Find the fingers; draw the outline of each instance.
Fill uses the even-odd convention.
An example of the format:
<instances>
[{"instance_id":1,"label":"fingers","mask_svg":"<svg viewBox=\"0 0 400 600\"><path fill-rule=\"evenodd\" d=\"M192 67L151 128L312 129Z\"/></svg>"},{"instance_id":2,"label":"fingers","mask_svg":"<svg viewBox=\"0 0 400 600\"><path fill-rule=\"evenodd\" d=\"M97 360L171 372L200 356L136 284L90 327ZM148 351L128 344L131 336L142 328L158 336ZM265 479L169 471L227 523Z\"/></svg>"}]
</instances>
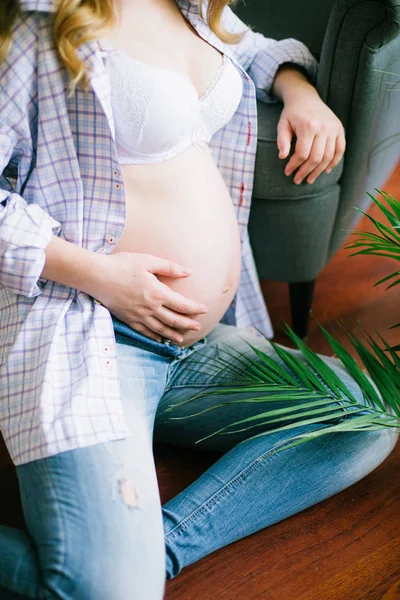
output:
<instances>
[{"instance_id":1,"label":"fingers","mask_svg":"<svg viewBox=\"0 0 400 600\"><path fill-rule=\"evenodd\" d=\"M313 170L309 174L307 181L309 184L313 183L318 176L326 169L333 159L335 152L336 142L336 138L329 137L326 144L324 156L322 160L318 166Z\"/></svg>"},{"instance_id":2,"label":"fingers","mask_svg":"<svg viewBox=\"0 0 400 600\"><path fill-rule=\"evenodd\" d=\"M175 329L187 330L192 329L190 330L200 331L200 324L195 320L181 314L175 312L169 309L162 305L157 314L159 320Z\"/></svg>"},{"instance_id":3,"label":"fingers","mask_svg":"<svg viewBox=\"0 0 400 600\"><path fill-rule=\"evenodd\" d=\"M294 153L287 164L284 172L288 177L297 169L293 182L300 185L304 178L308 177L307 182L311 184L315 181L320 174L325 170L328 175L335 166L339 163L345 153L346 143L343 127L339 133L337 126L334 133L327 127L320 127L316 134L313 132L313 128L308 127L298 138L296 144ZM282 152L278 155L282 158Z\"/></svg>"},{"instance_id":4,"label":"fingers","mask_svg":"<svg viewBox=\"0 0 400 600\"><path fill-rule=\"evenodd\" d=\"M328 175L331 171L341 160L346 148L346 142L344 132L336 138L335 153L332 161L328 165L327 169L325 170Z\"/></svg>"},{"instance_id":5,"label":"fingers","mask_svg":"<svg viewBox=\"0 0 400 600\"><path fill-rule=\"evenodd\" d=\"M277 129L277 143L279 151L279 158L286 158L290 150L292 137L293 137L293 131L288 120L289 119L280 119Z\"/></svg>"},{"instance_id":6,"label":"fingers","mask_svg":"<svg viewBox=\"0 0 400 600\"><path fill-rule=\"evenodd\" d=\"M151 330L143 324L138 322L130 324L130 327L135 330L144 335L158 342L162 342L162 336L158 335Z\"/></svg>"},{"instance_id":7,"label":"fingers","mask_svg":"<svg viewBox=\"0 0 400 600\"><path fill-rule=\"evenodd\" d=\"M161 293L162 297L162 305L175 311L186 315L195 314L203 314L208 312L208 307L201 303L187 298L183 295L170 289L168 286L159 282L162 287Z\"/></svg>"},{"instance_id":8,"label":"fingers","mask_svg":"<svg viewBox=\"0 0 400 600\"><path fill-rule=\"evenodd\" d=\"M183 340L183 336L179 333L173 329L168 326L157 318L153 316L149 316L146 320L147 325L151 330L157 334L161 335L161 336L177 343L181 343Z\"/></svg>"},{"instance_id":9,"label":"fingers","mask_svg":"<svg viewBox=\"0 0 400 600\"><path fill-rule=\"evenodd\" d=\"M322 134L317 134L314 138L312 146L310 152L309 156L305 162L301 165L294 178L294 184L300 184L304 178L320 164L323 159L325 153L326 143L326 136Z\"/></svg>"},{"instance_id":10,"label":"fingers","mask_svg":"<svg viewBox=\"0 0 400 600\"><path fill-rule=\"evenodd\" d=\"M295 152L291 157L285 168L285 174L289 175L296 169L306 161L307 161L310 155L315 135L310 133L306 133L298 136L295 147Z\"/></svg>"},{"instance_id":11,"label":"fingers","mask_svg":"<svg viewBox=\"0 0 400 600\"><path fill-rule=\"evenodd\" d=\"M154 277L157 284L150 287L146 290L146 295L144 299L144 304L147 308L143 314L143 318L147 328L159 335L178 343L183 342L183 336L174 328L183 330L187 329L200 330L200 324L196 321L189 318L188 314L194 314L198 315L208 312L207 306L201 303L191 300L180 294L172 290L166 285L162 283Z\"/></svg>"},{"instance_id":12,"label":"fingers","mask_svg":"<svg viewBox=\"0 0 400 600\"><path fill-rule=\"evenodd\" d=\"M148 255L148 264L147 269L150 273L163 275L170 277L180 277L189 275L192 270L172 261L151 255Z\"/></svg>"}]
</instances>

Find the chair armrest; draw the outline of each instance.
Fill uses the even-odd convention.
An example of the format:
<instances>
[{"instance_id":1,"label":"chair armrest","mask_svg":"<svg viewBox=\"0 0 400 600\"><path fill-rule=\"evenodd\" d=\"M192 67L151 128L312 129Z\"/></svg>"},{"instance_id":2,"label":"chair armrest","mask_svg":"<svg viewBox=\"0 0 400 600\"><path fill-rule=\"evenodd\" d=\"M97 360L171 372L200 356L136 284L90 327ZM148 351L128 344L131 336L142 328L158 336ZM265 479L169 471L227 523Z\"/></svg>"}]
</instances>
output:
<instances>
[{"instance_id":1,"label":"chair armrest","mask_svg":"<svg viewBox=\"0 0 400 600\"><path fill-rule=\"evenodd\" d=\"M400 136L397 144L384 144L384 139L400 131L400 92L393 91L400 74L400 4L395 4L396 0L337 0L332 9L322 47L317 82L317 88L321 97L341 120L345 128L347 144L342 177L340 181L342 190L337 220L331 241L331 256L344 241L346 232L352 229L361 217L354 207L368 208L371 200L365 191L373 193L375 188L381 188L400 158Z\"/></svg>"},{"instance_id":2,"label":"chair armrest","mask_svg":"<svg viewBox=\"0 0 400 600\"><path fill-rule=\"evenodd\" d=\"M347 129L349 122L353 101L354 90L360 67L360 56L365 48L369 48L373 52L377 52L386 46L400 34L400 4L396 5L394 0L337 0L333 7L328 23L320 55L317 83L318 92L323 100L331 107ZM382 74L376 74L378 82L382 79Z\"/></svg>"}]
</instances>

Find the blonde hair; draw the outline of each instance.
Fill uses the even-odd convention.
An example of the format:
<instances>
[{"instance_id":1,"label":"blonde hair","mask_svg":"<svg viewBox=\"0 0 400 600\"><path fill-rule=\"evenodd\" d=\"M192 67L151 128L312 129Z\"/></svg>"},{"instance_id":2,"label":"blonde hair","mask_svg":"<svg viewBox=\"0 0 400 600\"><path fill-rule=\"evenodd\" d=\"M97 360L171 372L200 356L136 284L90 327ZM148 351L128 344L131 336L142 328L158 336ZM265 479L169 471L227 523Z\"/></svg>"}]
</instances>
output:
<instances>
[{"instance_id":1,"label":"blonde hair","mask_svg":"<svg viewBox=\"0 0 400 600\"><path fill-rule=\"evenodd\" d=\"M57 9L54 20L54 39L59 56L71 76L71 91L80 85L87 90L89 83L87 67L77 54L76 50L81 44L96 39L103 30L115 24L116 20L115 0L58 0ZM13 26L19 12L19 0L2 0L0 6L0 64L6 57L11 47ZM221 24L221 16L226 4L234 4L237 0L209 0L207 11L206 20L210 28L224 43L233 44L238 43L242 38L246 30L239 33L233 34L225 30ZM203 0L199 0L200 15L203 19Z\"/></svg>"}]
</instances>

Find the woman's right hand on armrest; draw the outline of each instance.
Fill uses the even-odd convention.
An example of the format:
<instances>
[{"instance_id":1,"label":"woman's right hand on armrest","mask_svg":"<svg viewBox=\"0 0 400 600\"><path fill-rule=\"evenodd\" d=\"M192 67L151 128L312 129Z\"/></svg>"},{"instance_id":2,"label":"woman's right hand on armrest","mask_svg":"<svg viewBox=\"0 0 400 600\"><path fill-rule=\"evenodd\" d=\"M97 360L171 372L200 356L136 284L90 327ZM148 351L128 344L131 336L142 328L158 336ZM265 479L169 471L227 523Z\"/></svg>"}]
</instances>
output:
<instances>
[{"instance_id":1,"label":"woman's right hand on armrest","mask_svg":"<svg viewBox=\"0 0 400 600\"><path fill-rule=\"evenodd\" d=\"M178 343L184 338L174 329L189 330L200 330L200 324L191 317L208 311L204 304L194 301L171 289L157 278L157 274L174 278L187 277L190 273L184 271L182 266L172 261L148 254L121 252L109 255L103 255L92 252L54 236L46 248L46 262L41 277L52 280L85 292L103 304L112 314L137 331L160 342L162 336Z\"/></svg>"}]
</instances>

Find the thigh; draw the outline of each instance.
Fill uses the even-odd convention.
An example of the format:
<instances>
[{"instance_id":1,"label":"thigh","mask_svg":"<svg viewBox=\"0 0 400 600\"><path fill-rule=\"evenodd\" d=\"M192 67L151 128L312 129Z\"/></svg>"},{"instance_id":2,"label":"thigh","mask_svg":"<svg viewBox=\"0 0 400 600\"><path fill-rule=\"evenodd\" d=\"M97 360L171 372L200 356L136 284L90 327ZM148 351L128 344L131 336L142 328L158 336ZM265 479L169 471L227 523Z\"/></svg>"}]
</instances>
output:
<instances>
[{"instance_id":1,"label":"thigh","mask_svg":"<svg viewBox=\"0 0 400 600\"><path fill-rule=\"evenodd\" d=\"M233 433L221 433L197 443L201 439L234 422L280 408L291 407L294 403L305 404L313 399L311 394L297 401L285 400L262 402L239 402L251 398L258 398L262 395L258 392L236 392L230 395L222 392L228 389L230 384L240 381L240 369L243 365L238 353L250 358L258 364L262 364L248 344L251 344L266 354L293 376L289 368L285 366L272 347L269 341L258 334L254 328L238 328L234 326L219 324L208 337L208 343L198 352L194 352L186 359L171 366L168 383L158 406L154 435L156 440L187 446L195 445L199 450L226 451L239 442L262 431L275 429L283 423L254 425L250 430ZM319 355L332 368L360 402L365 403L360 389L339 360L327 356ZM212 391L213 395L207 395L167 412L168 408L185 401L205 390ZM344 404L342 400L332 400L328 408L333 411ZM287 348L290 352L305 363L300 351ZM294 435L298 432L293 429L285 432L285 439L290 435ZM238 403L217 406L224 402L234 400ZM284 424L294 423L296 418L286 420ZM195 415L190 418L181 418L189 415ZM271 394L261 392L266 397ZM330 421L323 421L325 425Z\"/></svg>"},{"instance_id":2,"label":"thigh","mask_svg":"<svg viewBox=\"0 0 400 600\"><path fill-rule=\"evenodd\" d=\"M53 598L60 597L76 600L122 600L129 598L141 600L146 593L153 600L162 600L165 575L165 554L160 501L146 424L143 422L130 438L71 451L23 465L17 468L26 523L37 555L40 580L45 585L38 597ZM18 555L18 546L13 554Z\"/></svg>"},{"instance_id":3,"label":"thigh","mask_svg":"<svg viewBox=\"0 0 400 600\"><path fill-rule=\"evenodd\" d=\"M25 519L30 535L31 548L36 550L36 563L25 555L27 579L31 585L44 585L38 597L47 599L58 597L74 600L141 600L145 597L151 600L162 600L165 580L165 546L160 498L152 449L152 429L156 407L164 387L169 361L157 360L164 358L143 350L118 344L118 361L120 376L122 407L131 435L123 439L81 448L22 465L17 468ZM12 544L14 569L19 569L18 557L23 556L22 545L28 546L28 541L7 539ZM11 571L6 581L18 581L18 573L13 580ZM24 593L24 586L10 589Z\"/></svg>"},{"instance_id":4,"label":"thigh","mask_svg":"<svg viewBox=\"0 0 400 600\"><path fill-rule=\"evenodd\" d=\"M165 390L170 365L173 359L169 357L160 355L132 345L116 343L122 407L127 425L132 431L136 426L136 420L144 418L147 422L147 427L150 439L152 438L154 420L158 404Z\"/></svg>"}]
</instances>

